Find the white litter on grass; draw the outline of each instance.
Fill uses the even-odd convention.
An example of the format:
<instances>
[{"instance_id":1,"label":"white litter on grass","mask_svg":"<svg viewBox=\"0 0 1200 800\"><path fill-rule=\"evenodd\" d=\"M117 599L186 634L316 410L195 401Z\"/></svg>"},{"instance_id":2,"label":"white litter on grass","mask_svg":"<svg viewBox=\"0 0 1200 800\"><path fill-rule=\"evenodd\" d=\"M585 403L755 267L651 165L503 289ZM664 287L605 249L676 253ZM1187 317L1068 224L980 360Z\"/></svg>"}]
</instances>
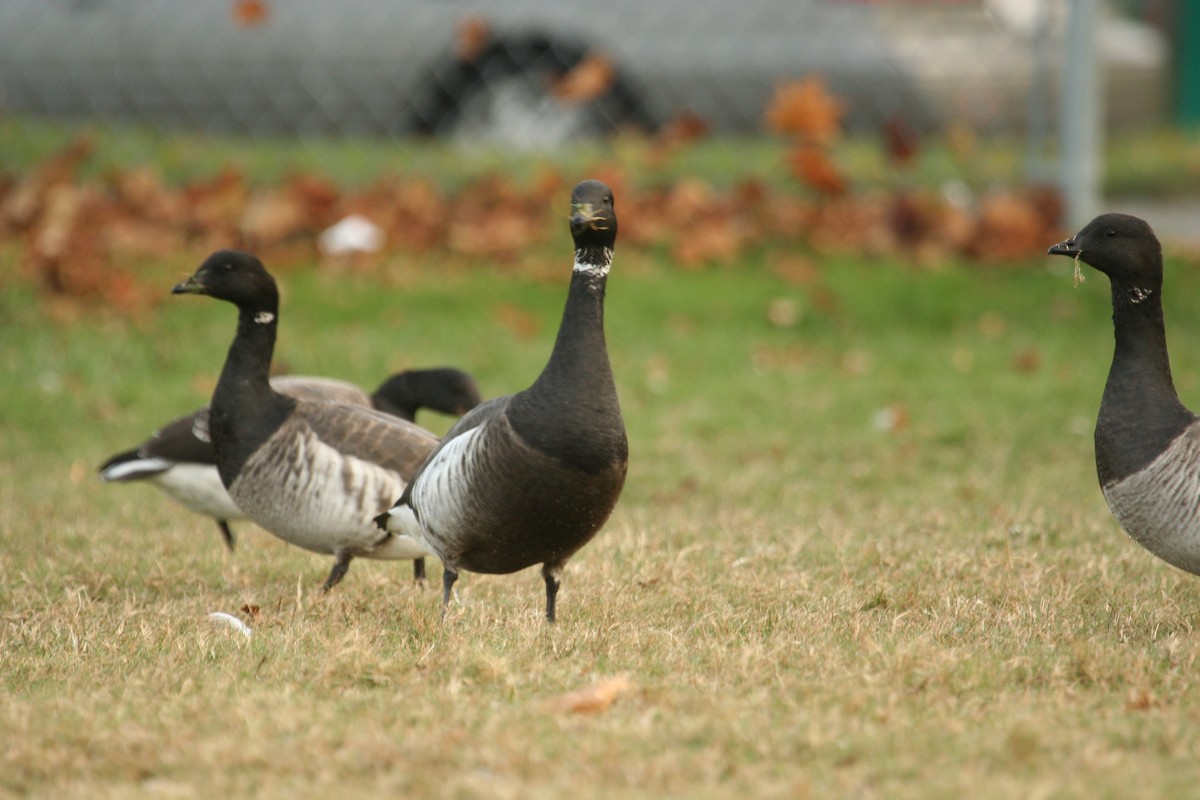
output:
<instances>
[{"instance_id":1,"label":"white litter on grass","mask_svg":"<svg viewBox=\"0 0 1200 800\"><path fill-rule=\"evenodd\" d=\"M318 243L320 250L327 255L338 256L359 252L364 253L377 252L384 244L384 233L380 227L362 215L350 214L325 230L319 236Z\"/></svg>"},{"instance_id":2,"label":"white litter on grass","mask_svg":"<svg viewBox=\"0 0 1200 800\"><path fill-rule=\"evenodd\" d=\"M212 621L223 623L236 630L242 633L249 639L252 635L252 629L239 618L233 615L223 612L211 612L208 616Z\"/></svg>"}]
</instances>

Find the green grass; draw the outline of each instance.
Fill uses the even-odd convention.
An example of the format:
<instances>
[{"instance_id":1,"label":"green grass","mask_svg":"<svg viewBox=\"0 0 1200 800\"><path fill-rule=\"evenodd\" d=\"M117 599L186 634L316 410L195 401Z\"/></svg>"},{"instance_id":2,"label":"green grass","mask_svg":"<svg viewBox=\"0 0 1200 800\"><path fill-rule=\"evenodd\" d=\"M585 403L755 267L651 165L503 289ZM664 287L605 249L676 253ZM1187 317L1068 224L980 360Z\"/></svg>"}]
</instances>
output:
<instances>
[{"instance_id":1,"label":"green grass","mask_svg":"<svg viewBox=\"0 0 1200 800\"><path fill-rule=\"evenodd\" d=\"M450 188L483 173L496 172L528 182L549 165L574 175L589 171L580 165L620 164L633 180L649 183L699 176L718 186L729 186L752 176L774 185L794 185L784 164L787 140L769 136L705 139L664 153L644 136L619 136L610 141L566 149L556 154L515 154L483 148L471 150L440 141L369 138L282 138L204 135L166 131L130 124L77 124L26 117L0 118L0 172L20 173L45 160L84 132L92 138L96 150L82 172L92 178L139 163L151 164L171 183L211 176L232 164L244 171L253 183L271 183L293 173L317 173L350 187L366 185L387 174L422 175ZM904 185L935 186L959 180L975 190L1053 179L1053 175L1031 173L1054 163L1030 167L1027 141L1019 136L977 136L963 133L923 138L918 155L908 170L888 162L879 136L852 135L832 146L833 158L858 190ZM1116 133L1105 141L1104 191L1109 195L1193 196L1200 171L1200 132L1171 127L1156 130Z\"/></svg>"},{"instance_id":2,"label":"green grass","mask_svg":"<svg viewBox=\"0 0 1200 800\"><path fill-rule=\"evenodd\" d=\"M683 274L649 257L620 253L608 288L607 333L632 445L629 482L613 519L567 569L555 628L541 620L541 581L534 570L507 577L464 575L447 619L440 621L438 591L412 587L407 566L359 560L329 598L315 593L330 564L242 523L239 552L226 554L211 523L182 511L148 487L97 484L95 464L204 400L233 332L233 309L203 298L171 298L133 319L97 309L48 313L7 262L0 266L0 534L0 654L0 795L73 798L165 796L728 797L1169 797L1191 793L1196 780L1200 583L1132 545L1108 515L1094 479L1090 433L1112 346L1106 285L1098 276L1072 291L1069 263L1036 261L1023 269L989 270L960 265L922 272L899 265L829 260L822 275L835 304L819 304L754 261ZM474 372L488 396L523 387L545 362L567 282L528 281L484 271L444 276L336 276L301 270L280 276L285 289L279 355L296 372L341 376L368 385L395 368L450 362ZM1200 275L1175 262L1168 266L1167 322L1183 399L1200 406ZM624 674L633 689L595 715L563 713L552 702L564 693ZM250 603L262 607L249 642L206 618ZM777 328L766 313L780 299L796 304L796 324ZM503 325L514 307L532 316L532 336ZM876 416L899 408L908 424L880 431ZM181 272L177 264L154 276L165 292Z\"/></svg>"}]
</instances>

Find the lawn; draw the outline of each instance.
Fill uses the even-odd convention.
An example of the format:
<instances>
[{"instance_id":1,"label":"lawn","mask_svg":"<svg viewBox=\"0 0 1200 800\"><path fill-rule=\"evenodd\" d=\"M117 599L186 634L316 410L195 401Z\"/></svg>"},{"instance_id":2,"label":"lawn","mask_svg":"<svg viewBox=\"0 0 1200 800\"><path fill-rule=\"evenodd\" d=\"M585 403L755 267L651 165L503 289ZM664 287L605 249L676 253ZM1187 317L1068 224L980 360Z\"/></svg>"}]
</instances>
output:
<instances>
[{"instance_id":1,"label":"lawn","mask_svg":"<svg viewBox=\"0 0 1200 800\"><path fill-rule=\"evenodd\" d=\"M820 282L793 284L758 258L690 272L619 246L606 305L608 340L632 446L624 497L603 532L567 566L556 627L543 621L541 580L535 570L500 577L465 574L444 621L434 586L414 587L407 565L359 560L329 597L316 592L330 565L242 522L237 554L225 552L213 523L187 513L148 487L98 484L94 466L207 398L234 330L233 309L203 298L165 296L190 261L148 269L143 279L162 284L162 302L135 315L41 302L6 255L0 262L0 570L0 682L0 795L69 798L411 796L546 798L697 797L1173 797L1195 791L1199 745L1200 580L1154 559L1127 539L1103 507L1092 464L1091 428L1112 349L1107 287L1098 274L1072 290L1069 262L1031 254L1028 264L986 269L961 263L924 271L902 264L819 258ZM525 387L549 355L570 263L565 240L561 281L487 270L362 275L303 269L286 272L278 356L292 372L337 376L370 386L395 368L452 363L473 372L487 396ZM1192 266L1169 263L1167 313L1178 385L1185 402L1200 406L1200 276ZM576 713L563 696L591 686L616 690L615 703ZM256 605L251 639L207 617ZM424 419L441 433L450 419Z\"/></svg>"}]
</instances>

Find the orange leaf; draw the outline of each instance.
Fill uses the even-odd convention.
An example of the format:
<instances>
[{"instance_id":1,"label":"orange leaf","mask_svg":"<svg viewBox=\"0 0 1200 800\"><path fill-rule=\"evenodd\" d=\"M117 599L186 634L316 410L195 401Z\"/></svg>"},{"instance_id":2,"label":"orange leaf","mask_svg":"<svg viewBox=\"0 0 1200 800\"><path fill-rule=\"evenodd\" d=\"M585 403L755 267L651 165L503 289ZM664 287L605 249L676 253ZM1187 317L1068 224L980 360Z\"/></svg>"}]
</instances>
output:
<instances>
[{"instance_id":1,"label":"orange leaf","mask_svg":"<svg viewBox=\"0 0 1200 800\"><path fill-rule=\"evenodd\" d=\"M841 130L841 119L845 111L842 103L827 91L821 78L812 75L801 80L777 86L766 113L766 120L769 131L782 134L797 134L817 143L826 143L837 139Z\"/></svg>"},{"instance_id":2,"label":"orange leaf","mask_svg":"<svg viewBox=\"0 0 1200 800\"><path fill-rule=\"evenodd\" d=\"M1039 350L1035 347L1031 346L1020 351L1015 354L1012 359L1012 365L1015 370L1022 373L1032 373L1037 371L1041 367L1042 358Z\"/></svg>"},{"instance_id":3,"label":"orange leaf","mask_svg":"<svg viewBox=\"0 0 1200 800\"><path fill-rule=\"evenodd\" d=\"M464 18L457 23L455 31L455 54L460 61L471 62L481 55L488 44L492 36L491 26L483 16L473 15Z\"/></svg>"},{"instance_id":4,"label":"orange leaf","mask_svg":"<svg viewBox=\"0 0 1200 800\"><path fill-rule=\"evenodd\" d=\"M285 189L259 190L251 196L242 215L240 228L250 246L257 249L268 247L279 243L303 230L305 219L305 208L298 194Z\"/></svg>"},{"instance_id":5,"label":"orange leaf","mask_svg":"<svg viewBox=\"0 0 1200 800\"><path fill-rule=\"evenodd\" d=\"M801 144L793 149L787 158L793 175L812 188L824 195L842 195L847 189L845 178L829 158L823 149L809 144Z\"/></svg>"},{"instance_id":6,"label":"orange leaf","mask_svg":"<svg viewBox=\"0 0 1200 800\"><path fill-rule=\"evenodd\" d=\"M611 88L616 76L616 71L611 61L602 55L590 52L586 57L552 85L551 90L555 97L564 102L574 104L583 104L591 102L607 94Z\"/></svg>"},{"instance_id":7,"label":"orange leaf","mask_svg":"<svg viewBox=\"0 0 1200 800\"><path fill-rule=\"evenodd\" d=\"M694 141L703 138L709 134L711 126L701 117L689 111L675 116L659 128L656 138L660 143L675 145Z\"/></svg>"},{"instance_id":8,"label":"orange leaf","mask_svg":"<svg viewBox=\"0 0 1200 800\"><path fill-rule=\"evenodd\" d=\"M531 339L539 334L541 326L537 317L528 311L508 303L504 303L498 307L496 314L499 324L512 332L520 339Z\"/></svg>"},{"instance_id":9,"label":"orange leaf","mask_svg":"<svg viewBox=\"0 0 1200 800\"><path fill-rule=\"evenodd\" d=\"M259 26L266 22L269 15L269 8L266 0L234 0L232 11L232 16L238 25L248 28Z\"/></svg>"},{"instance_id":10,"label":"orange leaf","mask_svg":"<svg viewBox=\"0 0 1200 800\"><path fill-rule=\"evenodd\" d=\"M677 263L684 267L695 268L707 263L729 263L735 260L742 248L745 239L738 227L725 218L711 218L687 236L677 238L672 254Z\"/></svg>"},{"instance_id":11,"label":"orange leaf","mask_svg":"<svg viewBox=\"0 0 1200 800\"><path fill-rule=\"evenodd\" d=\"M628 677L623 675L603 680L588 687L562 695L550 702L551 707L557 711L571 713L596 713L606 710L622 695L631 691L633 687Z\"/></svg>"},{"instance_id":12,"label":"orange leaf","mask_svg":"<svg viewBox=\"0 0 1200 800\"><path fill-rule=\"evenodd\" d=\"M786 282L796 285L810 285L818 283L821 277L820 268L814 260L806 256L793 254L789 250L786 254L776 257L771 264L772 271Z\"/></svg>"},{"instance_id":13,"label":"orange leaf","mask_svg":"<svg viewBox=\"0 0 1200 800\"><path fill-rule=\"evenodd\" d=\"M918 134L900 115L896 114L889 117L883 124L883 132L887 155L891 161L902 166L910 164L918 152L920 144Z\"/></svg>"}]
</instances>

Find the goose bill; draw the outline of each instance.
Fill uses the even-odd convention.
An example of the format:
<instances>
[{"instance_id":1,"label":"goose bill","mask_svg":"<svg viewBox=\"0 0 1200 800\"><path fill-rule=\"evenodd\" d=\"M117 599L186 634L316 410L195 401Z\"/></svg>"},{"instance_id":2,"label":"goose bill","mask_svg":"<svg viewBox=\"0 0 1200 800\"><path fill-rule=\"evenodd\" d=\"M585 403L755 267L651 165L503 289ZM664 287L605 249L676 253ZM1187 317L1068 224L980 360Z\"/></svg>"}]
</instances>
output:
<instances>
[{"instance_id":1,"label":"goose bill","mask_svg":"<svg viewBox=\"0 0 1200 800\"><path fill-rule=\"evenodd\" d=\"M174 286L172 290L172 294L201 294L205 293L206 287L194 274L185 280Z\"/></svg>"}]
</instances>

